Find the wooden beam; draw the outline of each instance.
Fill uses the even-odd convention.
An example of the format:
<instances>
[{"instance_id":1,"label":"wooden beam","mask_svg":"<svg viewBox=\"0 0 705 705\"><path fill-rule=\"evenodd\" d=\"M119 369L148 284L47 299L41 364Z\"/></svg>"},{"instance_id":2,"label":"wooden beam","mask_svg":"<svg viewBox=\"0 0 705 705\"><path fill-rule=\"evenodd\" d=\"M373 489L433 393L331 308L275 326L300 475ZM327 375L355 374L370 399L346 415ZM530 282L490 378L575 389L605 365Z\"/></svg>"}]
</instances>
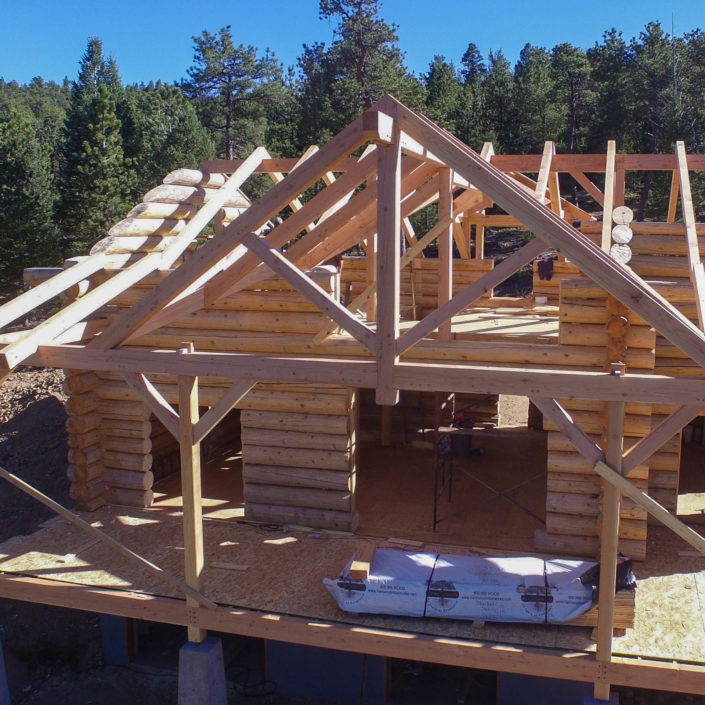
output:
<instances>
[{"instance_id":1,"label":"wooden beam","mask_svg":"<svg viewBox=\"0 0 705 705\"><path fill-rule=\"evenodd\" d=\"M209 608L216 608L216 604L178 578L133 551L107 534L85 521L18 477L1 467L0 468L0 477L49 508L60 516L90 535L109 546L133 562L137 563L181 591L197 604Z\"/></svg>"},{"instance_id":2,"label":"wooden beam","mask_svg":"<svg viewBox=\"0 0 705 705\"><path fill-rule=\"evenodd\" d=\"M596 202L598 204L604 208L604 194L598 188L583 172L575 171L571 171L570 174L575 180Z\"/></svg>"},{"instance_id":3,"label":"wooden beam","mask_svg":"<svg viewBox=\"0 0 705 705\"><path fill-rule=\"evenodd\" d=\"M178 376L179 402L179 437L181 472L181 486L183 501L183 520L185 575L187 584L197 590L201 589L204 560L204 549L202 515L200 444L194 439L194 427L199 418L198 377ZM199 643L205 639L206 631L194 624L188 626L188 641ZM193 344L188 344L178 352L185 356L193 352ZM187 605L195 607L192 598L187 598Z\"/></svg>"},{"instance_id":4,"label":"wooden beam","mask_svg":"<svg viewBox=\"0 0 705 705\"><path fill-rule=\"evenodd\" d=\"M178 440L180 436L179 423L179 416L161 394L147 378L142 373L128 372L123 372L123 377L127 383L133 390L137 392L142 399L173 437Z\"/></svg>"},{"instance_id":5,"label":"wooden beam","mask_svg":"<svg viewBox=\"0 0 705 705\"><path fill-rule=\"evenodd\" d=\"M546 197L551 169L551 162L555 152L555 144L550 140L545 142L538 176L534 192L537 199L541 201Z\"/></svg>"},{"instance_id":6,"label":"wooden beam","mask_svg":"<svg viewBox=\"0 0 705 705\"><path fill-rule=\"evenodd\" d=\"M241 401L254 386L254 383L250 380L235 381L232 386L224 392L218 402L207 411L195 424L193 434L195 443L201 443L210 432L225 416L235 406Z\"/></svg>"},{"instance_id":7,"label":"wooden beam","mask_svg":"<svg viewBox=\"0 0 705 705\"><path fill-rule=\"evenodd\" d=\"M627 495L637 504L694 548L705 556L705 538L678 519L648 495L637 488L627 479L604 462L598 461L594 466L594 470L607 481L616 486L621 493Z\"/></svg>"},{"instance_id":8,"label":"wooden beam","mask_svg":"<svg viewBox=\"0 0 705 705\"><path fill-rule=\"evenodd\" d=\"M376 544L372 541L364 541L355 551L349 572L349 578L353 580L364 580L368 579L371 566L374 560L376 549Z\"/></svg>"},{"instance_id":9,"label":"wooden beam","mask_svg":"<svg viewBox=\"0 0 705 705\"><path fill-rule=\"evenodd\" d=\"M705 272L701 261L696 226L696 221L684 142L678 140L676 147L682 211L688 246L688 255L690 267L690 276L695 292L695 297L700 328L705 331Z\"/></svg>"},{"instance_id":10,"label":"wooden beam","mask_svg":"<svg viewBox=\"0 0 705 705\"><path fill-rule=\"evenodd\" d=\"M627 475L637 467L641 465L686 425L703 411L704 407L700 405L687 405L681 407L665 418L646 436L638 441L624 454L621 465L622 474Z\"/></svg>"},{"instance_id":11,"label":"wooden beam","mask_svg":"<svg viewBox=\"0 0 705 705\"><path fill-rule=\"evenodd\" d=\"M456 295L449 301L431 313L402 335L397 344L397 355L402 354L438 327L444 322L464 309L500 283L504 281L520 268L545 251L547 247L540 238L535 238L504 260L498 265Z\"/></svg>"},{"instance_id":12,"label":"wooden beam","mask_svg":"<svg viewBox=\"0 0 705 705\"><path fill-rule=\"evenodd\" d=\"M98 271L103 269L108 259L104 254L91 256L73 264L52 277L0 306L0 329L28 313L38 306L57 296L70 287Z\"/></svg>"},{"instance_id":13,"label":"wooden beam","mask_svg":"<svg viewBox=\"0 0 705 705\"><path fill-rule=\"evenodd\" d=\"M612 228L612 215L614 207L615 185L616 141L612 140L608 140L605 170L605 182L602 225L601 243L601 247L604 252L609 253L612 242L611 236Z\"/></svg>"},{"instance_id":14,"label":"wooden beam","mask_svg":"<svg viewBox=\"0 0 705 705\"><path fill-rule=\"evenodd\" d=\"M679 172L678 170L674 170L672 174L667 215L667 223L674 223L676 219L679 191L680 187Z\"/></svg>"},{"instance_id":15,"label":"wooden beam","mask_svg":"<svg viewBox=\"0 0 705 705\"><path fill-rule=\"evenodd\" d=\"M438 279L437 302L438 308L452 299L453 279L452 245L453 239L452 227L453 219L452 170L443 166L439 171L439 187L438 220L449 221L449 225L443 228L439 236L438 261ZM451 339L451 321L447 318L439 327L439 339L447 341Z\"/></svg>"},{"instance_id":16,"label":"wooden beam","mask_svg":"<svg viewBox=\"0 0 705 705\"><path fill-rule=\"evenodd\" d=\"M587 652L522 646L367 627L360 625L244 609L222 607L216 610L196 610L196 621L204 629L278 641L395 658L490 670L567 679L590 683L601 675L615 685L686 693L705 694L705 666L641 658L615 657L611 664L597 664L593 654ZM0 573L0 597L179 625L188 624L188 613L183 600L128 591L101 588Z\"/></svg>"},{"instance_id":17,"label":"wooden beam","mask_svg":"<svg viewBox=\"0 0 705 705\"><path fill-rule=\"evenodd\" d=\"M619 528L621 495L619 489L607 482L603 482L600 543L600 568L596 660L601 663L609 663L612 658L612 643L615 601L616 567L618 555ZM621 402L609 402L607 406L608 419L605 450L606 463L619 472L621 467L624 427L624 416L625 404ZM610 693L610 685L608 681L600 680L594 685L594 696L596 700L609 701Z\"/></svg>"},{"instance_id":18,"label":"wooden beam","mask_svg":"<svg viewBox=\"0 0 705 705\"><path fill-rule=\"evenodd\" d=\"M396 346L399 333L400 253L401 201L401 145L398 134L394 144L379 146L378 151L378 194L377 217L378 247L377 272L377 347L376 352L378 376L376 390L376 403L383 405L395 405L398 400L398 390L394 387L393 378L394 367L398 360Z\"/></svg>"},{"instance_id":19,"label":"wooden beam","mask_svg":"<svg viewBox=\"0 0 705 705\"><path fill-rule=\"evenodd\" d=\"M293 286L302 294L372 352L376 351L376 337L374 332L365 325L336 300L330 296L317 284L287 260L281 253L270 246L256 235L252 233L243 238L242 243L274 271Z\"/></svg>"}]
</instances>

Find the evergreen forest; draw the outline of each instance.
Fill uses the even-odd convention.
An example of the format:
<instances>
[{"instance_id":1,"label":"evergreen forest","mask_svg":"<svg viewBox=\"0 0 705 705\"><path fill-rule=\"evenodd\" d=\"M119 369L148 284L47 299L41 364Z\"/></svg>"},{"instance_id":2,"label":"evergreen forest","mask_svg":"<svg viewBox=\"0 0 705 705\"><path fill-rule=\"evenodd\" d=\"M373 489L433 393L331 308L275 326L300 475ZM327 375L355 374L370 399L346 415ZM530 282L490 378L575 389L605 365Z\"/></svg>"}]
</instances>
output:
<instances>
[{"instance_id":1,"label":"evergreen forest","mask_svg":"<svg viewBox=\"0 0 705 705\"><path fill-rule=\"evenodd\" d=\"M638 37L627 39L616 29L610 29L589 49L563 43L549 49L527 43L513 67L500 50L484 56L472 41L460 57L435 56L426 73L418 76L407 70L395 28L380 17L380 0L320 0L320 16L329 20L333 35L312 45L303 45L295 67L284 68L274 53L243 43L230 26L195 36L193 61L179 84L123 85L116 58L104 55L101 39L89 37L76 77L59 84L36 77L27 85L0 77L0 297L16 292L25 266L57 265L66 257L82 254L174 167L196 167L202 159L245 157L256 145L265 145L273 156L298 156L311 144L322 144L386 92L425 114L475 149L492 140L497 153L541 153L545 140L555 140L558 152L604 152L608 139L615 139L620 152L674 152L675 140L684 140L689 152L705 152L705 33L698 29L672 37L657 22L646 25ZM668 198L668 180L627 183L643 218L647 201L657 203ZM695 178L696 204L702 200L704 186Z\"/></svg>"}]
</instances>

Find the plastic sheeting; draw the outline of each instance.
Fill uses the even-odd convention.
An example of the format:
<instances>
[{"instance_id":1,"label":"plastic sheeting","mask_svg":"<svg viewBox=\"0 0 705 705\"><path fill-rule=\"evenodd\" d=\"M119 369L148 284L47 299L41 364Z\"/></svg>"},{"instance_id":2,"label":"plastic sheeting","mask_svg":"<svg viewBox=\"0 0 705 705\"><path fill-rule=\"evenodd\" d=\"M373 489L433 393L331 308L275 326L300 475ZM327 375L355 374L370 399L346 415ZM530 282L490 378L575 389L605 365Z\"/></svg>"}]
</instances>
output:
<instances>
[{"instance_id":1,"label":"plastic sheeting","mask_svg":"<svg viewBox=\"0 0 705 705\"><path fill-rule=\"evenodd\" d=\"M598 564L594 562L557 559L547 560L531 557L490 558L431 553L406 552L393 549L378 549L366 580L353 580L349 578L350 561L338 580L324 579L324 583L342 609L349 612L385 614L418 617L428 616L470 620L539 623L558 623L574 619L592 607L596 587L585 580L585 574L596 576Z\"/></svg>"}]
</instances>

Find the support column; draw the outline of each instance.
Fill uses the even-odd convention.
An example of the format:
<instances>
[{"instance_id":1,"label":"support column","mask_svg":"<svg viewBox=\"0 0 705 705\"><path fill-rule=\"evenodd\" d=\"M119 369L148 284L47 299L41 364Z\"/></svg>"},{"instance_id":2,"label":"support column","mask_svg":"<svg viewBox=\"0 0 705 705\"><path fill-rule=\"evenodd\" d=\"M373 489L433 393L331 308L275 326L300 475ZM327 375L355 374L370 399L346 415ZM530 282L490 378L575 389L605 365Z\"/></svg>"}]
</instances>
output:
<instances>
[{"instance_id":1,"label":"support column","mask_svg":"<svg viewBox=\"0 0 705 705\"><path fill-rule=\"evenodd\" d=\"M201 591L201 577L204 565L203 531L202 522L200 450L200 443L195 442L193 429L199 418L198 397L198 381L196 377L179 376L178 380L179 392L179 435L183 505L183 519L185 566L185 579L187 584L197 590ZM188 627L188 641L199 643L204 641L207 632L193 625ZM194 612L199 605L193 598L187 597L187 604ZM183 354L193 353L193 345L189 344L179 351Z\"/></svg>"},{"instance_id":2,"label":"support column","mask_svg":"<svg viewBox=\"0 0 705 705\"><path fill-rule=\"evenodd\" d=\"M200 643L187 643L180 649L179 656L178 683L178 705L227 705L227 692L221 639L209 637Z\"/></svg>"},{"instance_id":3,"label":"support column","mask_svg":"<svg viewBox=\"0 0 705 705\"><path fill-rule=\"evenodd\" d=\"M609 482L603 481L603 498L600 561L600 572L596 658L598 662L610 663L612 656L612 645L617 555L621 496L619 489ZM616 471L621 472L623 440L624 414L625 403L621 402L608 402L608 420L605 453L606 463ZM610 684L606 681L595 682L594 694L595 700L610 701ZM617 371L613 365L613 373Z\"/></svg>"},{"instance_id":4,"label":"support column","mask_svg":"<svg viewBox=\"0 0 705 705\"><path fill-rule=\"evenodd\" d=\"M447 167L441 167L439 171L438 221L449 219L449 223L438 236L438 289L437 302L438 308L452 299L452 241L453 225L452 170ZM439 327L439 340L448 342L451 338L451 320L447 319Z\"/></svg>"}]
</instances>

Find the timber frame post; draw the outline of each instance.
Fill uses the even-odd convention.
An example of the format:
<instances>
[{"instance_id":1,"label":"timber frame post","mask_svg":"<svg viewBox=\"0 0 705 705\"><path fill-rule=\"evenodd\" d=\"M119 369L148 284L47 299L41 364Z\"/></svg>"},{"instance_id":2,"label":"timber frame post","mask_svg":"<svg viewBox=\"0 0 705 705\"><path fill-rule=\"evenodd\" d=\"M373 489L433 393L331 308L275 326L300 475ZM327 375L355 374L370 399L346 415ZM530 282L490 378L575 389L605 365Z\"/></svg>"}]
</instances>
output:
<instances>
[{"instance_id":1,"label":"timber frame post","mask_svg":"<svg viewBox=\"0 0 705 705\"><path fill-rule=\"evenodd\" d=\"M201 493L200 443L194 438L194 428L199 419L198 378L189 376L178 376L179 398L179 438L181 469L181 479L183 502L183 520L185 575L187 584L196 590L200 590L204 559L204 550ZM206 631L197 625L195 615L198 605L191 598L187 597L189 612L188 638L190 642L202 643L206 637ZM188 343L178 351L184 356L193 352L193 343Z\"/></svg>"}]
</instances>

